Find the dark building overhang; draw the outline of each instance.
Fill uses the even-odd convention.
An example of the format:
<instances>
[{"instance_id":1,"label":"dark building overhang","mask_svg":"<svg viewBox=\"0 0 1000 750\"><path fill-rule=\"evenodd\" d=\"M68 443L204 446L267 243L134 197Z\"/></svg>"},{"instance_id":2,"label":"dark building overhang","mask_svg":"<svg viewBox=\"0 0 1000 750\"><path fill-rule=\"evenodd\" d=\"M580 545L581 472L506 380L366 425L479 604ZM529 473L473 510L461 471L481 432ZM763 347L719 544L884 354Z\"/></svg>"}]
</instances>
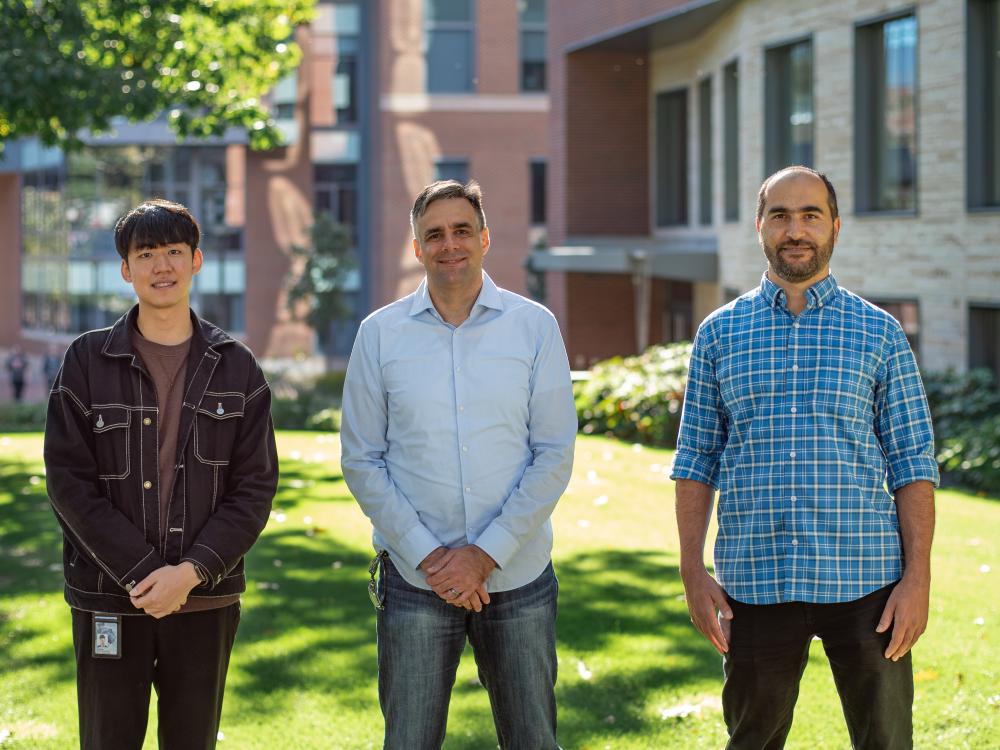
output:
<instances>
[{"instance_id":1,"label":"dark building overhang","mask_svg":"<svg viewBox=\"0 0 1000 750\"><path fill-rule=\"evenodd\" d=\"M532 251L530 263L532 270L581 273L642 274L654 278L692 282L716 282L718 277L718 243L716 237L696 237L669 239L642 237L605 237L583 238L569 238L565 245Z\"/></svg>"},{"instance_id":2,"label":"dark building overhang","mask_svg":"<svg viewBox=\"0 0 1000 750\"><path fill-rule=\"evenodd\" d=\"M691 0L659 13L570 44L565 51L570 53L582 50L599 50L641 53L667 47L693 39L739 2L739 0Z\"/></svg>"}]
</instances>

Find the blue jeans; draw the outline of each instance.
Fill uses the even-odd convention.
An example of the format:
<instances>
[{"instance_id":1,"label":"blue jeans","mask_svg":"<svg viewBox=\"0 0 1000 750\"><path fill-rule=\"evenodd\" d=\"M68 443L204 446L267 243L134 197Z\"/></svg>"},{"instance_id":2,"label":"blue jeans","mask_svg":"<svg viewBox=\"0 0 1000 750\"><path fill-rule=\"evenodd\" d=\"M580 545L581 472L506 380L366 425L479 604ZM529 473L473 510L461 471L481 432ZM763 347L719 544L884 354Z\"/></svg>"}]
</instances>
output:
<instances>
[{"instance_id":1,"label":"blue jeans","mask_svg":"<svg viewBox=\"0 0 1000 750\"><path fill-rule=\"evenodd\" d=\"M406 582L387 558L380 584L385 595L385 607L377 615L379 698L385 721L385 750L437 750L444 742L450 696L466 638L472 644L480 680L488 690L499 744L503 750L556 750L556 707L554 689L557 672L555 635L558 583L550 563L539 577L521 588L490 594L491 602L479 614L446 603L430 590L419 589Z\"/></svg>"}]
</instances>

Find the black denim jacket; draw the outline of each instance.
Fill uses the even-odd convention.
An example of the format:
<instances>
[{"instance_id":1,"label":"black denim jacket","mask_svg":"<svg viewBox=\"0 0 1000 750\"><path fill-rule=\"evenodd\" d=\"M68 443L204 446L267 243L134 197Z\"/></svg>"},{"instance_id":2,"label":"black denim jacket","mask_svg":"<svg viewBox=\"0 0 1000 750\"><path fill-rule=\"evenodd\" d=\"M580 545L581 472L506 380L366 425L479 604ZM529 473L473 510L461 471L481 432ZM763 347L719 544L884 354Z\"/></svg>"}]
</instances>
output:
<instances>
[{"instance_id":1,"label":"black denim jacket","mask_svg":"<svg viewBox=\"0 0 1000 750\"><path fill-rule=\"evenodd\" d=\"M245 591L243 558L265 526L277 486L278 464L270 411L270 389L250 349L192 313L193 330L178 437L175 479L167 514L167 534L160 534L157 407L155 385L130 342L129 332L139 309L135 306L110 328L85 333L70 345L49 398L44 445L48 495L64 533L65 598L70 605L83 610L139 614L127 596L132 587L157 568L190 559L210 580L192 590L190 598L226 596Z\"/></svg>"}]
</instances>

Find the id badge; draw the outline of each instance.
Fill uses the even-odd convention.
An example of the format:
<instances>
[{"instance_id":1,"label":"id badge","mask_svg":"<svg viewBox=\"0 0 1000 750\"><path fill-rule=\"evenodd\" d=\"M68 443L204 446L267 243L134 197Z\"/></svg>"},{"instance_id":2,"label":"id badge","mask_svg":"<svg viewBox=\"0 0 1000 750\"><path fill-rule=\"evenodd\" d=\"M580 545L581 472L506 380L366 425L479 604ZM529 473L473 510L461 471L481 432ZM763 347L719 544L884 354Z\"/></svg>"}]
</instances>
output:
<instances>
[{"instance_id":1,"label":"id badge","mask_svg":"<svg viewBox=\"0 0 1000 750\"><path fill-rule=\"evenodd\" d=\"M93 613L93 621L92 634L93 638L92 649L92 656L96 658L119 659L122 655L121 631L122 619L121 615Z\"/></svg>"}]
</instances>

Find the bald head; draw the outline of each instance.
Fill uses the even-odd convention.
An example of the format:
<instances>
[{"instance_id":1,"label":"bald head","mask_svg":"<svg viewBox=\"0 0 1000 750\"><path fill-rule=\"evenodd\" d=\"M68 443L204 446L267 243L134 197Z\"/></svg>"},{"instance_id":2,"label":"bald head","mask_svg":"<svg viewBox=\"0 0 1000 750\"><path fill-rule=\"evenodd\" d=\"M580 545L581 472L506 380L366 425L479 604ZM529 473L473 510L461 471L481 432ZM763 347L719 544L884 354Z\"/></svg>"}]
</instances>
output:
<instances>
[{"instance_id":1,"label":"bald head","mask_svg":"<svg viewBox=\"0 0 1000 750\"><path fill-rule=\"evenodd\" d=\"M774 173L763 182L759 190L756 215L758 225L764 215L768 191L772 185L782 179L797 176L811 177L819 181L824 185L827 195L827 202L831 219L836 220L839 216L839 211L835 189L826 175L808 167L802 166L790 166Z\"/></svg>"}]
</instances>

